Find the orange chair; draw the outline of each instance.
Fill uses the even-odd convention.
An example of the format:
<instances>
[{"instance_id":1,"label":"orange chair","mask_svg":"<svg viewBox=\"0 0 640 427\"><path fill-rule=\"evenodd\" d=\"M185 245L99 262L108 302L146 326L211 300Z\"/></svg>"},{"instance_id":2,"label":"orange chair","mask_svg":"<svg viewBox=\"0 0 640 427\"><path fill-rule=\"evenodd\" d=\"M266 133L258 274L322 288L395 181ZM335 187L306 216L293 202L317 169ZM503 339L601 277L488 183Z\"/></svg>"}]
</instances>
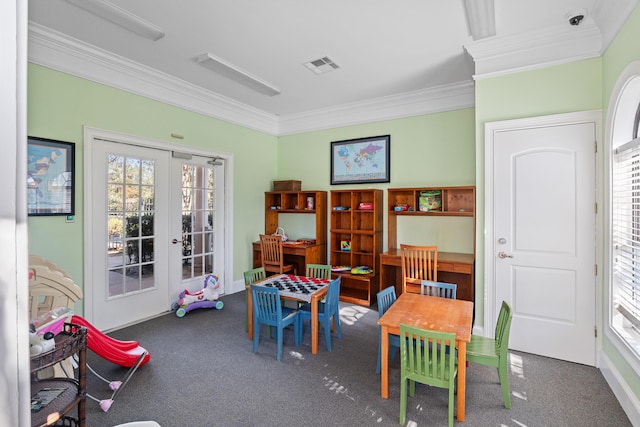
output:
<instances>
[{"instance_id":1,"label":"orange chair","mask_svg":"<svg viewBox=\"0 0 640 427\"><path fill-rule=\"evenodd\" d=\"M293 264L283 264L283 255L282 236L278 235L264 235L260 234L260 239L262 266L267 273L274 273L281 274L289 272L296 274L295 267Z\"/></svg>"},{"instance_id":2,"label":"orange chair","mask_svg":"<svg viewBox=\"0 0 640 427\"><path fill-rule=\"evenodd\" d=\"M413 292L418 292L423 280L429 280L437 283L437 246L417 246L402 244L400 245L401 253L402 275L402 287L403 293L407 291L407 285L413 285L418 288Z\"/></svg>"}]
</instances>

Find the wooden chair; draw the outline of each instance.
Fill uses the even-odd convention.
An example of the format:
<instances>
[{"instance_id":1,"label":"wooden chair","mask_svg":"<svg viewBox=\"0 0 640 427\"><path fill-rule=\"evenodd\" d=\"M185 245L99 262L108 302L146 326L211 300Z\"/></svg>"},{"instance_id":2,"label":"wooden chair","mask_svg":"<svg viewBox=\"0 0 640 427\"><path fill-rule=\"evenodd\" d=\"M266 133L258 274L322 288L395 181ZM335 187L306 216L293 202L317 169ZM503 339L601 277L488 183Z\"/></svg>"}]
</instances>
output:
<instances>
[{"instance_id":1,"label":"wooden chair","mask_svg":"<svg viewBox=\"0 0 640 427\"><path fill-rule=\"evenodd\" d=\"M508 345L510 329L512 318L512 312L511 308L507 303L503 301L497 322L495 332L495 339L485 337L472 334L470 343L468 343L466 352L467 362L473 363L477 363L497 368L502 391L505 408L511 408L511 404L508 377Z\"/></svg>"},{"instance_id":2,"label":"wooden chair","mask_svg":"<svg viewBox=\"0 0 640 427\"><path fill-rule=\"evenodd\" d=\"M340 323L339 306L339 299L341 278L340 276L330 282L325 303L319 302L318 313L318 321L323 325L327 350L332 352L331 334L332 324L338 338L342 338ZM299 341L302 341L304 330L303 324L305 319L311 319L311 305L308 303L301 306L299 310L300 316L300 336Z\"/></svg>"},{"instance_id":3,"label":"wooden chair","mask_svg":"<svg viewBox=\"0 0 640 427\"><path fill-rule=\"evenodd\" d=\"M245 286L249 286L255 282L266 278L266 273L263 267L260 267L250 270L244 272L244 278ZM246 293L245 297L246 303L246 309L248 312L248 295L250 291L248 288L245 293ZM245 318L245 330L248 331L248 322Z\"/></svg>"},{"instance_id":4,"label":"wooden chair","mask_svg":"<svg viewBox=\"0 0 640 427\"><path fill-rule=\"evenodd\" d=\"M455 341L455 333L431 331L409 326L404 324L400 324L401 385L400 396L400 424L405 425L407 402L407 379L410 383L409 395L413 397L415 393L415 382L448 389L448 425L452 427L454 423L454 403L455 381L457 373L457 365L456 352L447 350Z\"/></svg>"},{"instance_id":5,"label":"wooden chair","mask_svg":"<svg viewBox=\"0 0 640 427\"><path fill-rule=\"evenodd\" d=\"M421 283L421 294L423 295L441 297L445 298L456 299L457 285L448 283L440 282L435 282L427 280L423 280Z\"/></svg>"},{"instance_id":6,"label":"wooden chair","mask_svg":"<svg viewBox=\"0 0 640 427\"><path fill-rule=\"evenodd\" d=\"M278 235L262 235L261 233L260 239L262 266L267 273L274 273L281 274L289 272L296 274L295 267L293 264L283 264L283 255L282 236Z\"/></svg>"},{"instance_id":7,"label":"wooden chair","mask_svg":"<svg viewBox=\"0 0 640 427\"><path fill-rule=\"evenodd\" d=\"M380 318L391 306L397 299L394 286L390 286L377 293L378 318ZM398 349L400 345L399 336L394 334L389 334L388 341L389 348L388 352L392 361L395 357ZM376 368L376 374L381 374L381 349L382 335L381 326L378 325L379 333L378 358Z\"/></svg>"},{"instance_id":8,"label":"wooden chair","mask_svg":"<svg viewBox=\"0 0 640 427\"><path fill-rule=\"evenodd\" d=\"M407 292L407 284L412 285L421 286L422 280L437 281L437 246L419 246L400 244L401 253L402 273L403 280L402 287L403 292Z\"/></svg>"},{"instance_id":9,"label":"wooden chair","mask_svg":"<svg viewBox=\"0 0 640 427\"><path fill-rule=\"evenodd\" d=\"M294 327L294 333L295 345L299 347L302 334L300 330L301 324L299 317L299 311L281 306L279 292L277 288L270 288L254 285L250 285L252 294L253 306L254 327L253 352L257 353L259 344L260 328L260 324L264 324L276 329L277 339L277 360L282 361L284 327L291 325Z\"/></svg>"},{"instance_id":10,"label":"wooden chair","mask_svg":"<svg viewBox=\"0 0 640 427\"><path fill-rule=\"evenodd\" d=\"M316 278L322 278L330 280L331 278L331 266L323 264L306 264L306 276Z\"/></svg>"}]
</instances>

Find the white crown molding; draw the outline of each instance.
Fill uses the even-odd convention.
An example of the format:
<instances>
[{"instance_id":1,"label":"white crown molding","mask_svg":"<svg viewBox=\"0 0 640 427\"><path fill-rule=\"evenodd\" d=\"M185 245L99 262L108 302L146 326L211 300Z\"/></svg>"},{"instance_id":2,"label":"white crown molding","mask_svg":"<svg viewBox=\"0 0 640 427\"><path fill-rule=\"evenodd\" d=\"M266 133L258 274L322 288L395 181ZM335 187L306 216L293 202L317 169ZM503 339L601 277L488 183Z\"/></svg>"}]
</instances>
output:
<instances>
[{"instance_id":1,"label":"white crown molding","mask_svg":"<svg viewBox=\"0 0 640 427\"><path fill-rule=\"evenodd\" d=\"M475 79L483 78L544 67L597 57L601 55L602 49L602 34L589 18L578 27L572 27L567 24L524 33L492 37L468 43L463 47L475 61Z\"/></svg>"},{"instance_id":2,"label":"white crown molding","mask_svg":"<svg viewBox=\"0 0 640 427\"><path fill-rule=\"evenodd\" d=\"M342 105L330 108L281 116L279 123L279 135L287 135L304 132L403 118L473 107L475 106L475 88L472 81L464 82L379 98L356 103Z\"/></svg>"},{"instance_id":3,"label":"white crown molding","mask_svg":"<svg viewBox=\"0 0 640 427\"><path fill-rule=\"evenodd\" d=\"M594 8L591 14L597 26L601 29L603 42L601 54L607 49L638 3L639 0L603 0L595 3Z\"/></svg>"},{"instance_id":4,"label":"white crown molding","mask_svg":"<svg viewBox=\"0 0 640 427\"><path fill-rule=\"evenodd\" d=\"M165 103L273 135L277 132L277 117L176 78L108 52L35 23L29 21L28 48L29 62L40 65Z\"/></svg>"},{"instance_id":5,"label":"white crown molding","mask_svg":"<svg viewBox=\"0 0 640 427\"><path fill-rule=\"evenodd\" d=\"M30 21L29 26L29 62L102 84L252 129L276 136L405 117L471 107L475 106L473 83L469 82L374 99L368 101L297 114L285 115L279 117L254 108L103 50Z\"/></svg>"}]
</instances>

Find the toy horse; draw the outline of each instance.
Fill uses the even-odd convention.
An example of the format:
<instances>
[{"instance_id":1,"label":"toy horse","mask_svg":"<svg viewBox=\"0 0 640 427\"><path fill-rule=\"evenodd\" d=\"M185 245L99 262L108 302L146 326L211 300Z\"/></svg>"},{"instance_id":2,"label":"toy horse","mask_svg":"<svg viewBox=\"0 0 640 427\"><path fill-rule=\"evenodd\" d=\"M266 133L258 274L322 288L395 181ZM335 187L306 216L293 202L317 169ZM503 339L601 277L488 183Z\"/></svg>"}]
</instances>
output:
<instances>
[{"instance_id":1,"label":"toy horse","mask_svg":"<svg viewBox=\"0 0 640 427\"><path fill-rule=\"evenodd\" d=\"M179 300L172 305L172 310L176 310L177 317L182 317L188 312L194 309L201 308L215 308L219 310L224 306L223 302L218 300L219 296L217 290L220 286L218 274L210 274L205 277L203 289L196 292L191 292L186 289L179 294Z\"/></svg>"}]
</instances>

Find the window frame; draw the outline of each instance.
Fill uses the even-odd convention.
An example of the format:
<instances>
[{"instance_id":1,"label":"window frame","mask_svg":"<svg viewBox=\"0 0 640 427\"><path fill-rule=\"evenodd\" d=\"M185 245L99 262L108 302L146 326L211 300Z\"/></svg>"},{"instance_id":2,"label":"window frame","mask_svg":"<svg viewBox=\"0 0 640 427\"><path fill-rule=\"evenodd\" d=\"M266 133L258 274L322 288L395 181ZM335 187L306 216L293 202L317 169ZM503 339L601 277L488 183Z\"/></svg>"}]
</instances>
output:
<instances>
[{"instance_id":1,"label":"window frame","mask_svg":"<svg viewBox=\"0 0 640 427\"><path fill-rule=\"evenodd\" d=\"M607 127L605 173L605 292L604 311L605 335L639 376L640 374L640 324L635 327L635 331L624 327L622 320L624 316L615 307L616 300L615 296L618 289L615 279L616 259L617 250L614 246L614 224L615 218L614 187L616 182L615 151L637 138L640 127L640 61L636 61L627 66L621 73L612 93L607 115ZM637 279L638 303L640 308L640 274ZM638 169L638 191L640 196L640 169ZM640 271L640 248L638 254L637 267ZM640 147L638 147L638 163L640 167ZM637 213L640 220L640 208Z\"/></svg>"}]
</instances>

